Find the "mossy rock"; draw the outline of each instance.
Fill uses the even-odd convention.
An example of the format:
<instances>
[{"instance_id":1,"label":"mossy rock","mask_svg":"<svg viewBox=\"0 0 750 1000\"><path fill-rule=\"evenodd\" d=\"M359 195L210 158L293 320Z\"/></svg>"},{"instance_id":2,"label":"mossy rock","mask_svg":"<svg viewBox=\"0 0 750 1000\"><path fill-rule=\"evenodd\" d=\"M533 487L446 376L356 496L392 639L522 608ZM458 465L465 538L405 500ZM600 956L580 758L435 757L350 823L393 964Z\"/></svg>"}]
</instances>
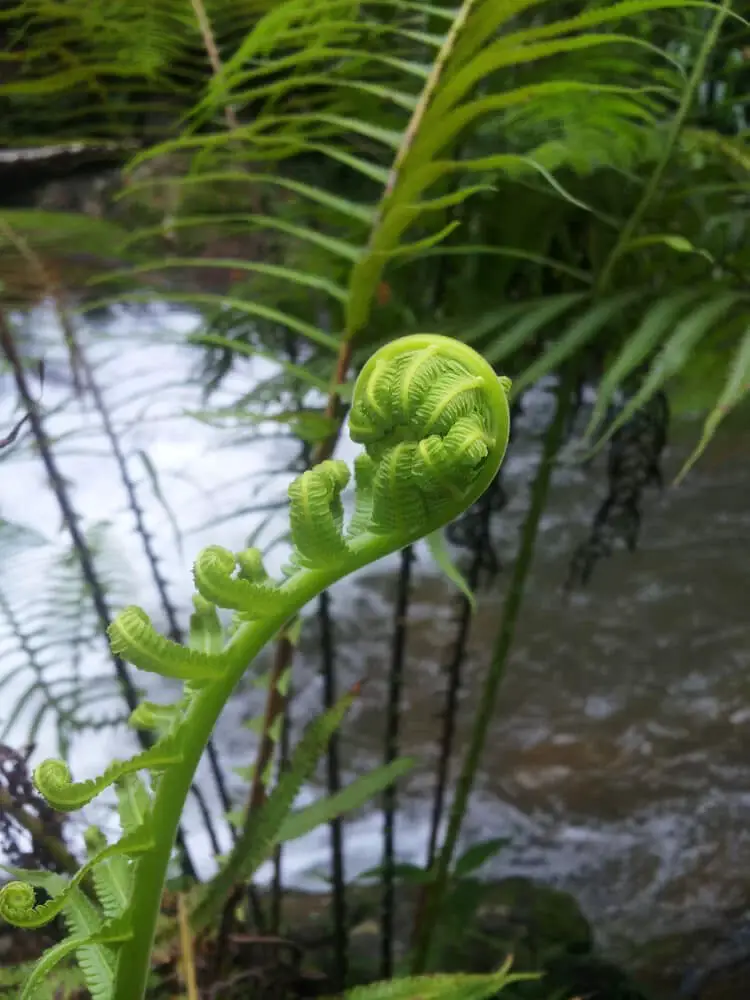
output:
<instances>
[{"instance_id":1,"label":"mossy rock","mask_svg":"<svg viewBox=\"0 0 750 1000\"><path fill-rule=\"evenodd\" d=\"M656 1000L647 992L624 971L614 964L592 954L584 955L568 955L559 956L545 965L538 980L517 984L502 993L502 1000L602 1000Z\"/></svg>"},{"instance_id":2,"label":"mossy rock","mask_svg":"<svg viewBox=\"0 0 750 1000\"><path fill-rule=\"evenodd\" d=\"M446 903L446 910L438 930L433 968L445 971L487 972L493 970L512 952L519 966L536 971L555 956L589 953L594 942L591 928L573 896L528 878L512 877L493 883L466 878L454 887ZM380 948L379 929L380 889L375 886L353 886L348 891L350 958L352 982L363 983L377 978ZM304 946L311 962L324 971L331 970L333 958L330 902L328 896L294 893L285 899L284 910L285 933ZM412 885L399 886L395 918L395 955L397 963L406 958L419 890Z\"/></svg>"}]
</instances>

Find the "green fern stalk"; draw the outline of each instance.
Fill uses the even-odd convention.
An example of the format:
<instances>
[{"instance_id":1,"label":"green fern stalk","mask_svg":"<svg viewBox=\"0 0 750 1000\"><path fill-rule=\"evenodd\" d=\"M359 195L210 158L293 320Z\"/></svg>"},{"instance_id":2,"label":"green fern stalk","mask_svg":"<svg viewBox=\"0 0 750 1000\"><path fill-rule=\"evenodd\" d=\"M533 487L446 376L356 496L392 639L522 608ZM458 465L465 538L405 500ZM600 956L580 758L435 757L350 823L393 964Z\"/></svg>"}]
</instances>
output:
<instances>
[{"instance_id":1,"label":"green fern stalk","mask_svg":"<svg viewBox=\"0 0 750 1000\"><path fill-rule=\"evenodd\" d=\"M96 852L69 881L56 882L50 901L36 907L30 874L0 890L0 915L20 927L39 927L61 913L68 916L73 935L42 957L19 997L29 1000L57 960L75 952L93 1000L138 1000L144 996L163 887L184 804L197 767L219 715L242 675L263 648L305 604L343 577L436 531L474 503L493 481L504 456L509 435L508 379L499 379L483 357L456 340L426 334L402 338L380 349L365 365L355 385L349 419L351 438L365 448L354 464L355 512L345 528L341 495L351 476L345 463L328 459L304 473L289 486L292 557L281 583L266 577L258 553L235 553L213 546L201 553L195 563L196 607L205 626L189 649L158 634L141 608L125 608L108 630L113 650L139 668L185 681L182 699L169 709L142 704L134 714L133 725L157 728L160 734L153 746L130 760L114 762L99 779L74 783L64 762L47 760L34 772L38 789L60 809L78 809L110 785L119 786L123 833L119 841ZM271 855L295 796L280 783L253 827L252 870ZM351 702L351 692L318 722L297 750L315 759ZM101 906L86 903L85 933L69 914L82 912L80 884L91 874ZM214 606L234 609L235 618L229 641L223 641ZM227 870L213 885L228 890L234 874ZM150 772L151 793L137 778L138 771Z\"/></svg>"}]
</instances>

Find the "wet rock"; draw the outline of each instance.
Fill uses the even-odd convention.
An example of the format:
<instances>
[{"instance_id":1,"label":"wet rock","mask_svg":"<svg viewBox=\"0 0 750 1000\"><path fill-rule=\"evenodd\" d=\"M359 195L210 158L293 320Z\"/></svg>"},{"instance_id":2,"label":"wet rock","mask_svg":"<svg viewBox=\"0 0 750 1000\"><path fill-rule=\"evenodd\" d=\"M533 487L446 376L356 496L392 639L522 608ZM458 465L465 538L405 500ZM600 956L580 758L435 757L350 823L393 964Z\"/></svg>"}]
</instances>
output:
<instances>
[{"instance_id":1,"label":"wet rock","mask_svg":"<svg viewBox=\"0 0 750 1000\"><path fill-rule=\"evenodd\" d=\"M691 1000L746 1000L750 995L750 954L728 966L709 972L698 986L697 991L689 995L685 994Z\"/></svg>"},{"instance_id":2,"label":"wet rock","mask_svg":"<svg viewBox=\"0 0 750 1000\"><path fill-rule=\"evenodd\" d=\"M723 924L708 924L680 934L667 935L638 947L628 964L633 967L639 980L650 987L660 1000L747 1000L750 996L750 918L745 908L726 912Z\"/></svg>"}]
</instances>

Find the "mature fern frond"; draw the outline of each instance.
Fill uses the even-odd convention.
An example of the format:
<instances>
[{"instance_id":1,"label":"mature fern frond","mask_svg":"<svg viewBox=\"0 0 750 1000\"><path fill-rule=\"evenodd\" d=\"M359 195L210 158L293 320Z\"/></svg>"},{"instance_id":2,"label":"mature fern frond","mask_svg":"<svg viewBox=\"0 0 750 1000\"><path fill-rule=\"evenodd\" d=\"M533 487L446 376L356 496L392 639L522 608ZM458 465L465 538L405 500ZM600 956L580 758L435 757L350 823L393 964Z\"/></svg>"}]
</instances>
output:
<instances>
[{"instance_id":1,"label":"mature fern frond","mask_svg":"<svg viewBox=\"0 0 750 1000\"><path fill-rule=\"evenodd\" d=\"M405 4L304 3L288 0L263 17L211 82L193 117L212 122L227 103L236 109L241 124L230 131L185 136L153 148L133 162L132 196L171 189L178 194L179 208L168 220L172 233L188 246L196 229L232 234L253 231L260 241L258 259L239 269L249 273L241 297L188 293L180 299L252 317L262 327L303 338L313 355L357 336L370 321L384 267L405 254L417 255L445 238L454 227L445 216L500 177L550 177L549 170L580 163L580 128L637 136L662 113L670 93L669 62L652 48L641 60L626 58L640 43L620 29L629 17L673 3L621 3L587 13L585 17L553 19L536 28L525 16L527 4L464 3L454 20ZM621 80L601 86L599 53L603 49L624 55ZM189 156L190 172L181 176L145 176L158 160ZM503 137L500 152L485 153L477 128L489 120ZM561 120L563 98L570 100L569 132L551 142L550 128ZM149 253L159 229L138 233L140 247ZM664 79L656 88L647 85L656 66ZM469 155L454 156L457 141L468 143ZM273 309L257 294L273 288ZM259 199L266 211L245 208Z\"/></svg>"},{"instance_id":2,"label":"mature fern frond","mask_svg":"<svg viewBox=\"0 0 750 1000\"><path fill-rule=\"evenodd\" d=\"M175 0L164 0L157 7L142 0L131 2L90 2L75 0L61 5L49 0L22 0L4 8L1 15L7 46L4 63L10 69L0 86L0 100L6 132L28 141L43 137L109 137L150 131L149 116L161 114L173 120L190 107L212 69L205 28L192 5ZM202 5L212 26L211 42L220 52L233 49L259 16L269 8L268 0L261 0L238 7L224 0L206 0Z\"/></svg>"}]
</instances>

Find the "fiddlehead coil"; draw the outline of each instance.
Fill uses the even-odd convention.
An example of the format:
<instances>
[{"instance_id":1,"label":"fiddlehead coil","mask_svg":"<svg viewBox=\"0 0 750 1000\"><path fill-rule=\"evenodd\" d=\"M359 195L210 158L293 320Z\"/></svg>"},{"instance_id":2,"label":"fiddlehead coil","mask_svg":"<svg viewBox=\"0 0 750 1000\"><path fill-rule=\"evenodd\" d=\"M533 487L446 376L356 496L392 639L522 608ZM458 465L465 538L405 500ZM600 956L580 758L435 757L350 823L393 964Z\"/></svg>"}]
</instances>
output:
<instances>
[{"instance_id":1,"label":"fiddlehead coil","mask_svg":"<svg viewBox=\"0 0 750 1000\"><path fill-rule=\"evenodd\" d=\"M199 594L193 594L193 611L190 617L189 644L191 648L206 653L217 654L222 652L225 642L224 632L215 605L208 601Z\"/></svg>"},{"instance_id":2,"label":"fiddlehead coil","mask_svg":"<svg viewBox=\"0 0 750 1000\"><path fill-rule=\"evenodd\" d=\"M213 680L225 665L221 655L210 654L190 649L159 634L154 628L148 615L138 606L129 606L119 613L108 629L111 650L117 655L121 656L142 670L187 681L200 682Z\"/></svg>"},{"instance_id":3,"label":"fiddlehead coil","mask_svg":"<svg viewBox=\"0 0 750 1000\"><path fill-rule=\"evenodd\" d=\"M111 858L125 856L132 858L149 850L154 845L150 829L145 826L138 830L122 836L118 842L105 847L81 867L66 884L64 888L51 899L36 906L36 898L32 886L24 882L12 881L0 889L0 917L15 926L27 928L38 928L47 924L64 911L66 905L75 894L80 883L99 865Z\"/></svg>"},{"instance_id":4,"label":"fiddlehead coil","mask_svg":"<svg viewBox=\"0 0 750 1000\"><path fill-rule=\"evenodd\" d=\"M346 463L336 460L326 460L296 478L289 486L291 536L295 551L292 562L300 566L313 569L333 565L345 559L349 552L343 533L343 507L340 494L349 482L350 473Z\"/></svg>"},{"instance_id":5,"label":"fiddlehead coil","mask_svg":"<svg viewBox=\"0 0 750 1000\"><path fill-rule=\"evenodd\" d=\"M196 588L205 600L221 607L238 611L248 620L260 619L273 612L279 601L278 590L274 585L264 583L265 573L261 577L262 565L260 553L255 558L247 552L241 553L241 560L230 551L220 546L209 546L200 553L194 564L193 573ZM255 579L250 579L247 574L248 567L254 568ZM239 564L240 576L234 577Z\"/></svg>"},{"instance_id":6,"label":"fiddlehead coil","mask_svg":"<svg viewBox=\"0 0 750 1000\"><path fill-rule=\"evenodd\" d=\"M146 750L128 760L112 762L99 777L78 782L73 781L68 765L63 760L49 759L41 762L34 771L33 780L36 787L52 807L60 811L71 811L81 808L90 802L105 789L116 783L126 775L147 769L159 771L180 762L182 758L175 739L165 737Z\"/></svg>"},{"instance_id":7,"label":"fiddlehead coil","mask_svg":"<svg viewBox=\"0 0 750 1000\"><path fill-rule=\"evenodd\" d=\"M397 533L413 537L446 523L477 499L493 479L505 453L509 432L508 379L499 379L488 363L470 347L450 338L433 335L419 335L403 338L381 348L365 365L355 385L349 423L351 439L364 445L370 464L361 459L357 472L358 488L370 493L371 513L368 529L377 534ZM366 518L367 501L360 498L354 524L359 529Z\"/></svg>"},{"instance_id":8,"label":"fiddlehead coil","mask_svg":"<svg viewBox=\"0 0 750 1000\"><path fill-rule=\"evenodd\" d=\"M5 885L0 891L0 917L8 923L20 927L33 926L27 922L33 920L36 901L36 894L34 888L25 882L14 881Z\"/></svg>"}]
</instances>

